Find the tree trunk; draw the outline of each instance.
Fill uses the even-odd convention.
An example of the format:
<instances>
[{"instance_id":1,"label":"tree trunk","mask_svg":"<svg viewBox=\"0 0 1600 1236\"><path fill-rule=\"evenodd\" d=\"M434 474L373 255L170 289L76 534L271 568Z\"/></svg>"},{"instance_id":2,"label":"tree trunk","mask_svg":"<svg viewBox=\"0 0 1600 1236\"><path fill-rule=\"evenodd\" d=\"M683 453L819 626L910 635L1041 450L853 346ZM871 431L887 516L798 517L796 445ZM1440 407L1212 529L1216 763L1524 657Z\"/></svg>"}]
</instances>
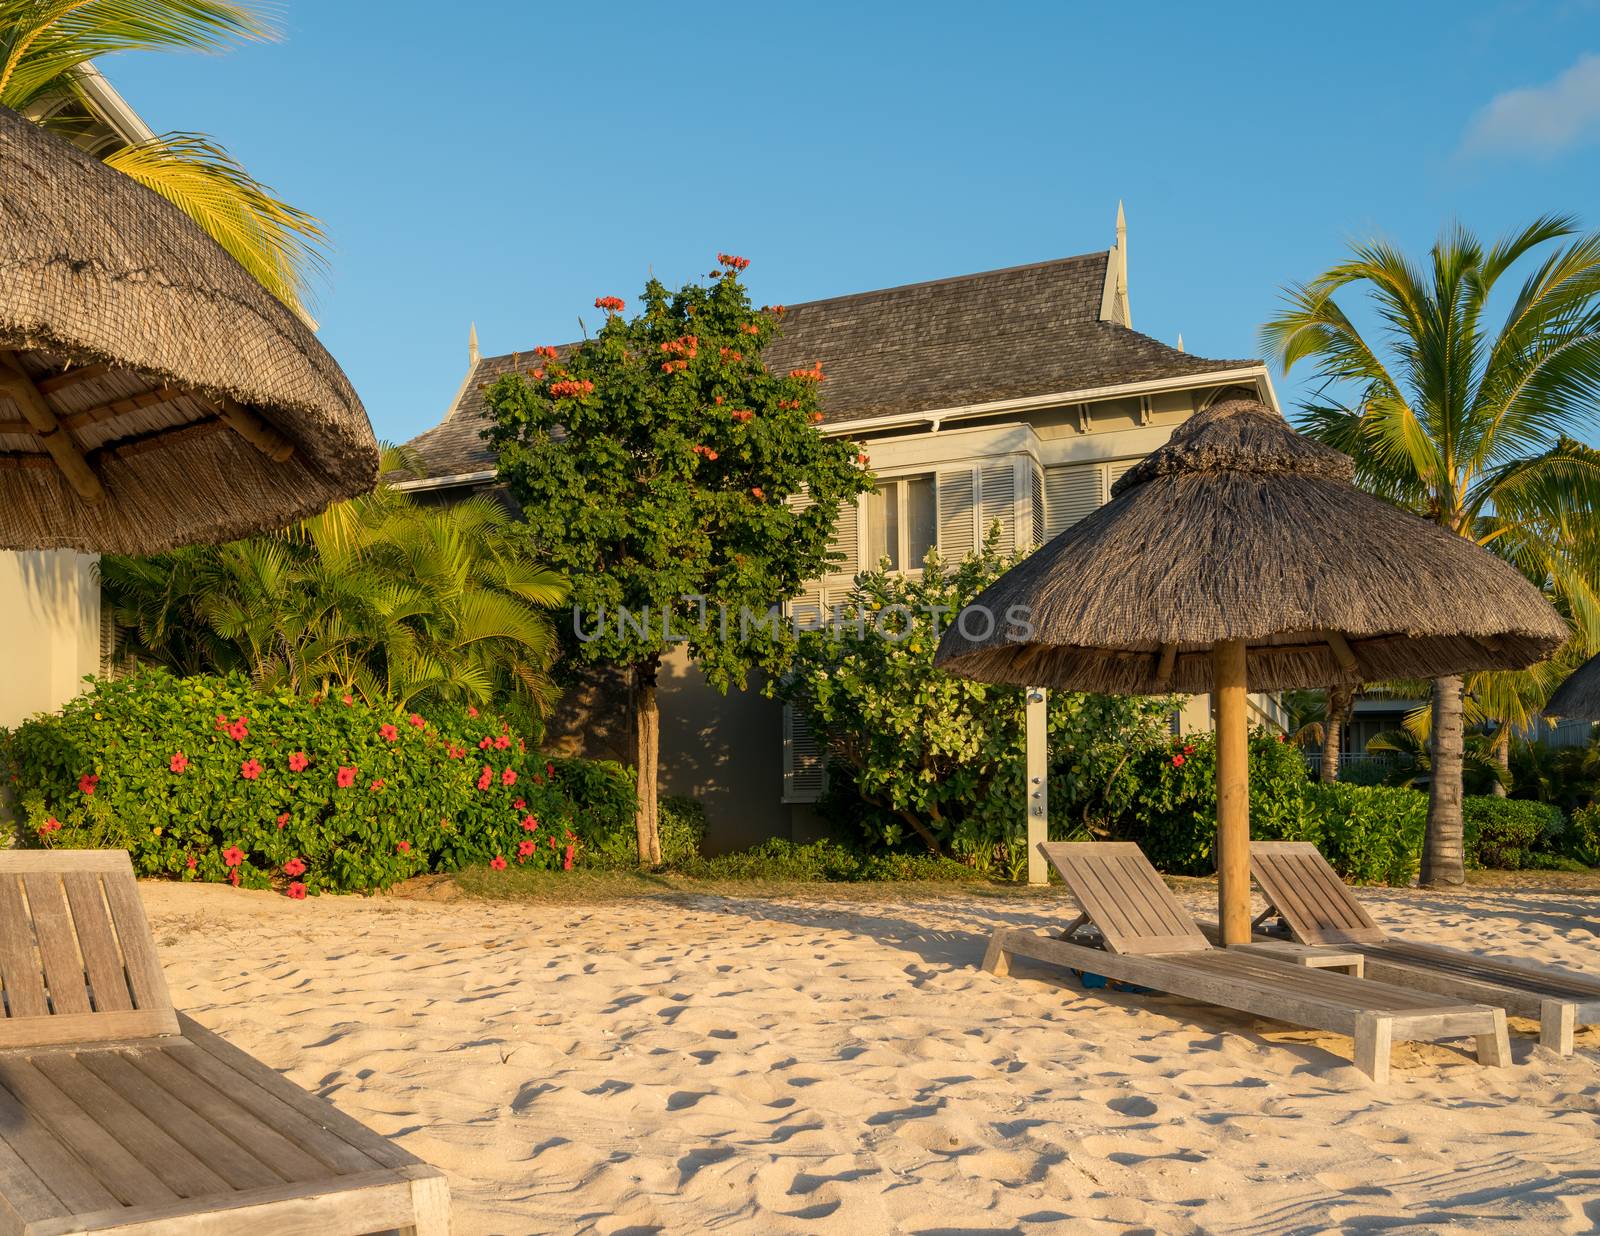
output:
<instances>
[{"instance_id":1,"label":"tree trunk","mask_svg":"<svg viewBox=\"0 0 1600 1236\"><path fill-rule=\"evenodd\" d=\"M659 657L652 656L634 665L632 673L632 716L638 804L636 823L638 856L641 866L657 867L662 860L658 826L658 770L660 735L660 719L656 693Z\"/></svg>"},{"instance_id":2,"label":"tree trunk","mask_svg":"<svg viewBox=\"0 0 1600 1236\"><path fill-rule=\"evenodd\" d=\"M1338 780L1343 738L1343 723L1351 708L1351 692L1348 687L1335 687L1328 688L1328 697L1324 727L1324 735L1319 774L1319 780L1324 784L1334 782Z\"/></svg>"},{"instance_id":3,"label":"tree trunk","mask_svg":"<svg viewBox=\"0 0 1600 1236\"><path fill-rule=\"evenodd\" d=\"M1494 796L1504 798L1508 796L1509 772L1509 750L1511 735L1509 726L1502 722L1492 745L1492 752L1502 774L1501 779L1496 781L1491 788L1491 792Z\"/></svg>"},{"instance_id":4,"label":"tree trunk","mask_svg":"<svg viewBox=\"0 0 1600 1236\"><path fill-rule=\"evenodd\" d=\"M1464 884L1464 859L1462 785L1463 727L1462 708L1462 680L1460 676L1435 678L1433 685L1431 757L1432 770L1426 831L1419 882L1426 886L1447 886Z\"/></svg>"}]
</instances>

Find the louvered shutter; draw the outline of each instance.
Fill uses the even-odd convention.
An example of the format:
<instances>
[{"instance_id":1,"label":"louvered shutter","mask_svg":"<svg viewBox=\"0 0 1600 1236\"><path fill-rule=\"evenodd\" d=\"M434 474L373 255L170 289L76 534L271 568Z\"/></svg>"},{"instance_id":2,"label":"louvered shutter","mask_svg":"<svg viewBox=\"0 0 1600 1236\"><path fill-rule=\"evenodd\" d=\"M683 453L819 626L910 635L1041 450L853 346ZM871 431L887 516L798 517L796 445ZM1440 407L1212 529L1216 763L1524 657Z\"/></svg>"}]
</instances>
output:
<instances>
[{"instance_id":1,"label":"louvered shutter","mask_svg":"<svg viewBox=\"0 0 1600 1236\"><path fill-rule=\"evenodd\" d=\"M116 640L117 630L114 611L102 597L100 602L99 653L98 676L102 679L113 679L116 675Z\"/></svg>"},{"instance_id":2,"label":"louvered shutter","mask_svg":"<svg viewBox=\"0 0 1600 1236\"><path fill-rule=\"evenodd\" d=\"M1041 468L1036 464L1030 464L1029 476L1031 521L1030 536L1031 543L1036 546L1043 544L1046 537L1046 527L1044 503L1044 477Z\"/></svg>"},{"instance_id":3,"label":"louvered shutter","mask_svg":"<svg viewBox=\"0 0 1600 1236\"><path fill-rule=\"evenodd\" d=\"M1046 536L1051 539L1092 512L1106 501L1103 483L1104 470L1100 464L1076 464L1049 467L1045 470Z\"/></svg>"},{"instance_id":4,"label":"louvered shutter","mask_svg":"<svg viewBox=\"0 0 1600 1236\"><path fill-rule=\"evenodd\" d=\"M842 555L842 560L830 563L828 570L830 574L854 576L861 571L859 535L860 509L857 500L851 499L840 505L829 551Z\"/></svg>"},{"instance_id":5,"label":"louvered shutter","mask_svg":"<svg viewBox=\"0 0 1600 1236\"><path fill-rule=\"evenodd\" d=\"M974 498L974 475L971 468L941 472L937 474L936 489L938 524L938 547L942 558L948 563L958 563L973 551L975 544Z\"/></svg>"},{"instance_id":6,"label":"louvered shutter","mask_svg":"<svg viewBox=\"0 0 1600 1236\"><path fill-rule=\"evenodd\" d=\"M986 536L996 522L1000 525L998 552L1009 555L1016 547L1016 524L1015 509L1016 493L1014 464L1008 460L1004 462L983 466L980 471L980 505L982 534Z\"/></svg>"},{"instance_id":7,"label":"louvered shutter","mask_svg":"<svg viewBox=\"0 0 1600 1236\"><path fill-rule=\"evenodd\" d=\"M1108 466L1107 484L1106 491L1108 501L1111 488L1122 476L1140 461L1136 459L1131 459L1114 462Z\"/></svg>"},{"instance_id":8,"label":"louvered shutter","mask_svg":"<svg viewBox=\"0 0 1600 1236\"><path fill-rule=\"evenodd\" d=\"M814 803L820 798L825 787L826 765L824 751L805 718L787 704L783 708L783 801L787 803Z\"/></svg>"}]
</instances>

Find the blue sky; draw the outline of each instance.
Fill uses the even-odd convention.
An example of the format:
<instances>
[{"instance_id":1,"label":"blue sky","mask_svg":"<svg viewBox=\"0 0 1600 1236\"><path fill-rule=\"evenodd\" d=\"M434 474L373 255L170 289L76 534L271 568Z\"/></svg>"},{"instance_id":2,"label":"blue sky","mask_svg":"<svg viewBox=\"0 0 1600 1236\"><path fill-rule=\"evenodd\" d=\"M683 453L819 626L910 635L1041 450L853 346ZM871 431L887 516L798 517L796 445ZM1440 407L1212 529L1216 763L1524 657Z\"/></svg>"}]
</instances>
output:
<instances>
[{"instance_id":1,"label":"blue sky","mask_svg":"<svg viewBox=\"0 0 1600 1236\"><path fill-rule=\"evenodd\" d=\"M1451 217L1491 235L1548 210L1575 212L1600 229L1600 2L1344 4L1301 22L1287 5L825 4L777 6L544 5L488 0L447 10L419 0L284 0L284 41L219 57L123 56L102 67L154 128L209 131L282 196L324 218L337 248L316 308L324 342L349 371L381 437L401 441L438 421L465 372L468 323L475 320L486 354L570 339L601 293L633 298L651 270L672 284L705 272L718 249L748 255L757 302L802 300L1064 256L1108 246L1118 199L1128 210L1134 327L1207 356L1250 357L1282 283L1315 275L1353 238L1382 234L1420 253Z\"/></svg>"}]
</instances>

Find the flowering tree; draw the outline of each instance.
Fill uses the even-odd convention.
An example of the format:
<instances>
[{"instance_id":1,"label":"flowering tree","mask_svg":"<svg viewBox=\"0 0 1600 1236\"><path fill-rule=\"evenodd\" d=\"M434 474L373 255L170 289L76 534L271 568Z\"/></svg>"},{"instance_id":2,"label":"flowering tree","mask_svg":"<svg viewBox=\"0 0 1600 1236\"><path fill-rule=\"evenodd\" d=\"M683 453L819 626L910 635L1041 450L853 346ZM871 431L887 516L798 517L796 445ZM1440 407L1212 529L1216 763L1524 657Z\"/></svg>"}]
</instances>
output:
<instances>
[{"instance_id":1,"label":"flowering tree","mask_svg":"<svg viewBox=\"0 0 1600 1236\"><path fill-rule=\"evenodd\" d=\"M661 856L656 820L659 716L655 687L661 658L674 644L684 644L712 686L744 685L749 671L782 672L794 640L773 609L828 569L830 537L840 504L871 487L865 458L854 443L824 437L818 428L821 363L784 373L769 373L761 355L778 331L783 308L754 309L738 276L749 261L722 254L708 284L690 283L674 293L654 278L645 287L640 314L630 319L616 296L595 300L607 317L597 336L569 349L537 348L526 371L502 378L486 393L493 420L485 435L499 451L499 477L522 507L529 532L544 560L568 575L574 604L568 647L580 662L629 668L639 803L638 844L641 862L656 864Z\"/></svg>"}]
</instances>

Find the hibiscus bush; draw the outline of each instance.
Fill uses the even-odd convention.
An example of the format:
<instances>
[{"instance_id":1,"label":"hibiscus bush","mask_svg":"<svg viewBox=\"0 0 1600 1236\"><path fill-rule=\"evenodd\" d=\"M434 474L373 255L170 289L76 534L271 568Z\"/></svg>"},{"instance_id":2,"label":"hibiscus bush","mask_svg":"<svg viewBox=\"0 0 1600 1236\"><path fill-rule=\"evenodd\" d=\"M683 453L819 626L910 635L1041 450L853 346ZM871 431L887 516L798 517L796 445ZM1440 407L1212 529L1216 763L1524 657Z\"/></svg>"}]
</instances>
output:
<instances>
[{"instance_id":1,"label":"hibiscus bush","mask_svg":"<svg viewBox=\"0 0 1600 1236\"><path fill-rule=\"evenodd\" d=\"M570 870L599 839L631 828L635 807L631 779L618 764L546 758L501 719L473 708L412 713L341 694L330 698L257 690L243 675L176 677L155 669L121 680L99 682L57 714L34 717L6 736L5 749L23 843L43 846L125 848L139 874L280 888L289 895L384 888L410 876L484 863L501 870L517 864Z\"/></svg>"}]
</instances>

